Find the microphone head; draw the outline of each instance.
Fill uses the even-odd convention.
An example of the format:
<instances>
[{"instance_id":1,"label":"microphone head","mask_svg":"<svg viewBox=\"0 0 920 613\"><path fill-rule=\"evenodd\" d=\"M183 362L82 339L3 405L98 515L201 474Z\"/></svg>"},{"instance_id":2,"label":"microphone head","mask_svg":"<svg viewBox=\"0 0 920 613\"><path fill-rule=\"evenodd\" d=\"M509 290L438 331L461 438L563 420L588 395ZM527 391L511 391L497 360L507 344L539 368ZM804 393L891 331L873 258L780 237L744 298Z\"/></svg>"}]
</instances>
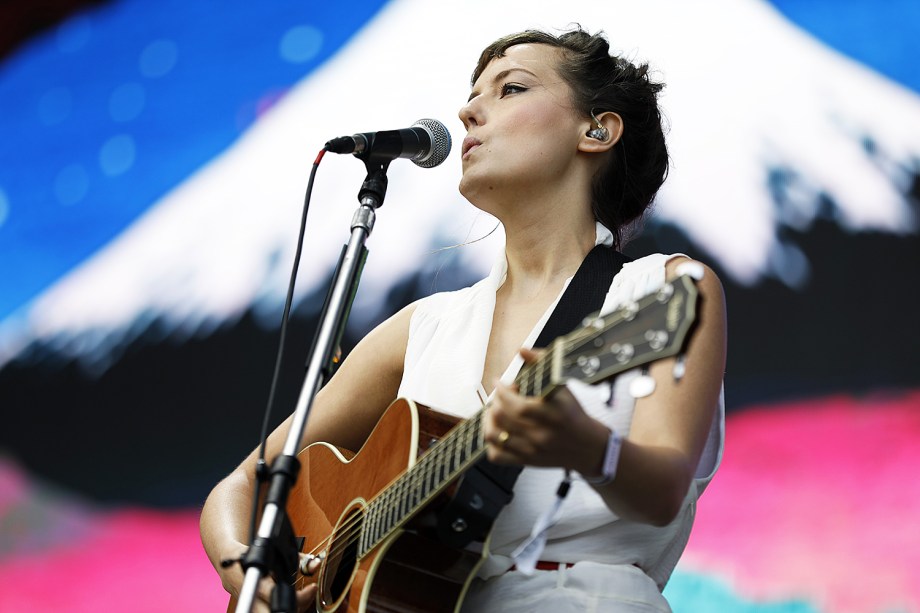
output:
<instances>
[{"instance_id":1,"label":"microphone head","mask_svg":"<svg viewBox=\"0 0 920 613\"><path fill-rule=\"evenodd\" d=\"M450 133L442 123L436 120L424 118L417 121L412 127L419 127L425 130L429 134L431 141L430 149L427 155L421 159L412 158L413 163L424 168L428 168L436 166L442 163L448 156L450 152L452 144Z\"/></svg>"}]
</instances>

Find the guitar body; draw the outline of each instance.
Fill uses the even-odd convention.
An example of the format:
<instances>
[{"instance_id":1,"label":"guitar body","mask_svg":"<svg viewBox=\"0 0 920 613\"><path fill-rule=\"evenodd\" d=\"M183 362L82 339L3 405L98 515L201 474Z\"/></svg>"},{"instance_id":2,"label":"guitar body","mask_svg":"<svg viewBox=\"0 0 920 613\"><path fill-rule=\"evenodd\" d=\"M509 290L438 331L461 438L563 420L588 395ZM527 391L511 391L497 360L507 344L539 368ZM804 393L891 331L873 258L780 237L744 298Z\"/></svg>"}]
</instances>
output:
<instances>
[{"instance_id":1,"label":"guitar body","mask_svg":"<svg viewBox=\"0 0 920 613\"><path fill-rule=\"evenodd\" d=\"M439 506L437 499L399 530L395 531L369 552L358 560L356 538L363 525L365 504L409 469L430 446L459 420L401 398L390 405L361 450L353 456L325 443L310 444L299 456L302 466L301 475L289 498L288 509L295 535L305 537L303 553L325 553L325 558L315 579L318 584L316 610L324 612L426 612L458 610L467 587L486 554L454 549L443 544L435 537L433 513ZM300 588L313 578L301 577L295 584Z\"/></svg>"}]
</instances>

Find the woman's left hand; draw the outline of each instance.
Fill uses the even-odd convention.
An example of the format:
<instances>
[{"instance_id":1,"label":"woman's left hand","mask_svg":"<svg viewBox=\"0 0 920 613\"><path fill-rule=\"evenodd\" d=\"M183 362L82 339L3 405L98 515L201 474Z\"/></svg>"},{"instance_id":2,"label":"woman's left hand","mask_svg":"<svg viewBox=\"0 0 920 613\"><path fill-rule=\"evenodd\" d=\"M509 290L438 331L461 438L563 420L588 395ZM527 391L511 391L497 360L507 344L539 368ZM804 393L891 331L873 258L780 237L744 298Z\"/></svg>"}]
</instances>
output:
<instances>
[{"instance_id":1,"label":"woman's left hand","mask_svg":"<svg viewBox=\"0 0 920 613\"><path fill-rule=\"evenodd\" d=\"M567 468L590 476L599 475L610 430L600 422L588 416L568 389L564 387L557 388L546 398L520 396L515 388L498 383L495 394L484 416L484 434L488 447L487 451L488 459L495 463ZM521 354L527 362L536 360L541 352L522 349Z\"/></svg>"}]
</instances>

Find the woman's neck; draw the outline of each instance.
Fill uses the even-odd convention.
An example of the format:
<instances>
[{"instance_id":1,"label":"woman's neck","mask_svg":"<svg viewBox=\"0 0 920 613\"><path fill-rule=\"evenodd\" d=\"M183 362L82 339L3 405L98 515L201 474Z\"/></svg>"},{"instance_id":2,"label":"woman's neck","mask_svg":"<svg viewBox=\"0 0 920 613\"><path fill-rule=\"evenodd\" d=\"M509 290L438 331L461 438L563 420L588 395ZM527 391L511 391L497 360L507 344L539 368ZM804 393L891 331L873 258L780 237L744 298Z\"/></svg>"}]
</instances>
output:
<instances>
[{"instance_id":1,"label":"woman's neck","mask_svg":"<svg viewBox=\"0 0 920 613\"><path fill-rule=\"evenodd\" d=\"M534 296L549 288L555 288L574 274L587 254L594 247L596 235L593 215L575 216L569 211L570 215L554 215L550 212L531 220L516 220L516 223L506 224L506 255L508 270L503 290L515 295Z\"/></svg>"}]
</instances>

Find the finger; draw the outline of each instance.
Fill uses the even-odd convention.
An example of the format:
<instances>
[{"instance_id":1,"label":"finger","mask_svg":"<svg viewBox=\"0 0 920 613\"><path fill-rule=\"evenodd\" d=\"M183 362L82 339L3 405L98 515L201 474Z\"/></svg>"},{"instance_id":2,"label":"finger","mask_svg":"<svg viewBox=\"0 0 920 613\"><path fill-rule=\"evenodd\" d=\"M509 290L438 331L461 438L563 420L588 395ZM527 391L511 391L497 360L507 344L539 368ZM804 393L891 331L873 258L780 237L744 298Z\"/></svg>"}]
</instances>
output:
<instances>
[{"instance_id":1,"label":"finger","mask_svg":"<svg viewBox=\"0 0 920 613\"><path fill-rule=\"evenodd\" d=\"M322 563L325 552L323 552L318 555L309 554L301 552L299 555L299 569L305 577L313 577L318 571Z\"/></svg>"},{"instance_id":2,"label":"finger","mask_svg":"<svg viewBox=\"0 0 920 613\"><path fill-rule=\"evenodd\" d=\"M502 452L506 447L511 437L511 431L501 426L496 422L494 417L492 417L490 426L484 432L484 438L489 448L488 450L494 454Z\"/></svg>"},{"instance_id":3,"label":"finger","mask_svg":"<svg viewBox=\"0 0 920 613\"><path fill-rule=\"evenodd\" d=\"M546 354L547 349L536 349L520 348L519 353L522 357L526 363L530 364L538 361Z\"/></svg>"},{"instance_id":4,"label":"finger","mask_svg":"<svg viewBox=\"0 0 920 613\"><path fill-rule=\"evenodd\" d=\"M274 581L268 577L260 581L257 591L257 599L270 604L272 591L275 585Z\"/></svg>"},{"instance_id":5,"label":"finger","mask_svg":"<svg viewBox=\"0 0 920 613\"><path fill-rule=\"evenodd\" d=\"M492 412L503 417L507 414L512 413L522 399L515 388L499 383L495 389L495 395L493 399Z\"/></svg>"},{"instance_id":6,"label":"finger","mask_svg":"<svg viewBox=\"0 0 920 613\"><path fill-rule=\"evenodd\" d=\"M505 443L501 444L490 441L487 445L486 453L489 461L496 464L518 464L520 463L513 452L508 446L509 439Z\"/></svg>"},{"instance_id":7,"label":"finger","mask_svg":"<svg viewBox=\"0 0 920 613\"><path fill-rule=\"evenodd\" d=\"M497 408L496 414L497 420L496 425L503 428L515 430L526 429L533 425L545 422L548 413L554 411L540 398L535 397L529 398L521 395L515 390L504 386L496 389Z\"/></svg>"},{"instance_id":8,"label":"finger","mask_svg":"<svg viewBox=\"0 0 920 613\"><path fill-rule=\"evenodd\" d=\"M486 443L488 460L495 462L501 462L505 454L505 448L511 436L511 431L502 424L503 419L500 414L500 410L490 410L484 415L485 419L484 424L483 436Z\"/></svg>"},{"instance_id":9,"label":"finger","mask_svg":"<svg viewBox=\"0 0 920 613\"><path fill-rule=\"evenodd\" d=\"M261 600L261 599L257 599L252 603L251 613L271 613L270 607L268 603Z\"/></svg>"},{"instance_id":10,"label":"finger","mask_svg":"<svg viewBox=\"0 0 920 613\"><path fill-rule=\"evenodd\" d=\"M548 403L551 407L550 415L557 417L558 423L573 424L588 417L587 416L574 394L565 386L560 386L554 390L552 394L547 398Z\"/></svg>"},{"instance_id":11,"label":"finger","mask_svg":"<svg viewBox=\"0 0 920 613\"><path fill-rule=\"evenodd\" d=\"M527 442L524 438L524 432L518 428L515 421L498 415L492 415L488 417L489 425L484 431L484 437L487 444L487 453L490 461L506 464L518 464L522 462L517 453L518 448L527 448Z\"/></svg>"},{"instance_id":12,"label":"finger","mask_svg":"<svg viewBox=\"0 0 920 613\"><path fill-rule=\"evenodd\" d=\"M311 610L311 606L314 602L316 596L317 586L315 583L307 586L297 591L296 596L298 611L307 611Z\"/></svg>"}]
</instances>

